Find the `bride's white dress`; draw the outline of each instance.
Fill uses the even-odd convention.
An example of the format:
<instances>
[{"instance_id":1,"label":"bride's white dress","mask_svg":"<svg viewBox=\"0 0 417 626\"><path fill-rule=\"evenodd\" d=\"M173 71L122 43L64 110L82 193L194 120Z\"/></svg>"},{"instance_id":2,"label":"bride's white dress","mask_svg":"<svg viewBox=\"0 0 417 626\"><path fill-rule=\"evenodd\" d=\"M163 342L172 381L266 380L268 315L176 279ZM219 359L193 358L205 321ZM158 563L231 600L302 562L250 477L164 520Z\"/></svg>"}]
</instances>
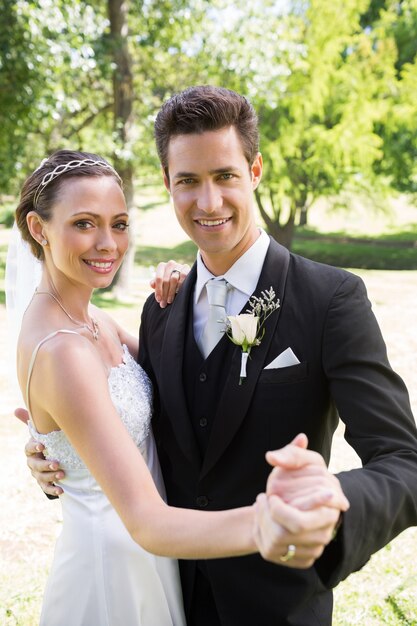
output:
<instances>
[{"instance_id":1,"label":"bride's white dress","mask_svg":"<svg viewBox=\"0 0 417 626\"><path fill-rule=\"evenodd\" d=\"M56 545L54 558L45 593L40 624L45 626L185 626L177 562L171 559L155 556L147 552L134 542L98 484L61 431L41 435L30 422L31 435L46 446L46 458L59 460L66 476L60 483L64 491L60 498L63 514L63 528ZM143 455L161 495L165 496L162 478L151 428L152 393L151 384L146 374L124 347L123 363L111 369L108 379L111 397L121 419ZM35 351L29 368L31 373L38 349L53 333L42 341Z\"/></svg>"}]
</instances>

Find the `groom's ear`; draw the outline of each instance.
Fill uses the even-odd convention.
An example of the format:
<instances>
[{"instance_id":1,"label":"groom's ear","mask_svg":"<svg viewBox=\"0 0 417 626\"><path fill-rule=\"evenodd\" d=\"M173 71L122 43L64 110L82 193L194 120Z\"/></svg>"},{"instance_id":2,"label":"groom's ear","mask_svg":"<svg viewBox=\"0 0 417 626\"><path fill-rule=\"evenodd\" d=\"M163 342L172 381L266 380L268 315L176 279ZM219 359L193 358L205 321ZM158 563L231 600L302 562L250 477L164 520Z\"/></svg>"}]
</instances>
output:
<instances>
[{"instance_id":1,"label":"groom's ear","mask_svg":"<svg viewBox=\"0 0 417 626\"><path fill-rule=\"evenodd\" d=\"M263 167L263 161L261 153L258 152L250 169L251 171L252 187L254 191L257 188L260 182L262 177Z\"/></svg>"},{"instance_id":2,"label":"groom's ear","mask_svg":"<svg viewBox=\"0 0 417 626\"><path fill-rule=\"evenodd\" d=\"M32 211L27 214L26 218L28 229L30 233L34 240L36 240L40 244L45 237L43 231L44 226L39 216L35 211Z\"/></svg>"},{"instance_id":3,"label":"groom's ear","mask_svg":"<svg viewBox=\"0 0 417 626\"><path fill-rule=\"evenodd\" d=\"M170 193L170 182L168 173L163 167L162 170L163 180L166 190L167 188L168 193Z\"/></svg>"}]
</instances>

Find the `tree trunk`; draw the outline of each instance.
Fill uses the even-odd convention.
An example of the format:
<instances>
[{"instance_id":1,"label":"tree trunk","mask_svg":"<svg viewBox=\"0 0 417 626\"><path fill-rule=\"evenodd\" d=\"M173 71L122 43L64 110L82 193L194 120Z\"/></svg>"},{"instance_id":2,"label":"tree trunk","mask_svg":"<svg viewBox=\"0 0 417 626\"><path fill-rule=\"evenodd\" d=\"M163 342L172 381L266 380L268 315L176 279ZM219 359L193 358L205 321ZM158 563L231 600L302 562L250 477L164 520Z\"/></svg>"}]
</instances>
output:
<instances>
[{"instance_id":1,"label":"tree trunk","mask_svg":"<svg viewBox=\"0 0 417 626\"><path fill-rule=\"evenodd\" d=\"M289 250L291 249L293 239L295 231L295 214L291 213L286 223L282 225L277 222L273 222L272 226L268 227L268 231L276 241L285 247Z\"/></svg>"},{"instance_id":2,"label":"tree trunk","mask_svg":"<svg viewBox=\"0 0 417 626\"><path fill-rule=\"evenodd\" d=\"M110 24L110 31L112 58L115 69L113 74L114 122L114 129L117 140L117 146L114 157L115 166L123 181L127 205L130 214L134 201L133 167L130 155L131 131L132 127L132 113L134 97L132 63L132 59L129 52L128 43L128 29L127 18L129 7L129 0L108 0L108 12ZM129 249L124 262L113 284L118 297L126 299L129 293L130 279L133 269L135 252L132 213L130 217L129 242Z\"/></svg>"},{"instance_id":3,"label":"tree trunk","mask_svg":"<svg viewBox=\"0 0 417 626\"><path fill-rule=\"evenodd\" d=\"M298 226L306 226L308 222L308 213L310 208L314 202L314 194L312 193L306 194L301 195L297 204L297 210L299 211L299 215Z\"/></svg>"},{"instance_id":4,"label":"tree trunk","mask_svg":"<svg viewBox=\"0 0 417 626\"><path fill-rule=\"evenodd\" d=\"M280 221L281 212L277 207L274 211L274 218L271 217L266 210L263 204L261 196L258 190L255 190L255 197L261 215L267 228L268 233L282 245L291 250L291 247L295 230L295 225L296 209L291 208L289 217L286 223L282 225Z\"/></svg>"},{"instance_id":5,"label":"tree trunk","mask_svg":"<svg viewBox=\"0 0 417 626\"><path fill-rule=\"evenodd\" d=\"M302 226L306 226L308 221L308 209L307 205L305 205L300 209L299 220L298 225L302 227Z\"/></svg>"}]
</instances>

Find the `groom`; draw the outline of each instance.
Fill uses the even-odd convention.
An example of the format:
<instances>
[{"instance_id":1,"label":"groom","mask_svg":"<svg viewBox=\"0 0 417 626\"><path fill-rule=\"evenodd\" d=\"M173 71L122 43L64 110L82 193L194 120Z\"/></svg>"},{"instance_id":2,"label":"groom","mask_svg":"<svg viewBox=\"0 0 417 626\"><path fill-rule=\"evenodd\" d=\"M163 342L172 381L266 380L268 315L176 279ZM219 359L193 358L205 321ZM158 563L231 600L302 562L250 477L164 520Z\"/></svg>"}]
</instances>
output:
<instances>
[{"instance_id":1,"label":"groom","mask_svg":"<svg viewBox=\"0 0 417 626\"><path fill-rule=\"evenodd\" d=\"M267 484L268 497L259 498L256 535L262 556L180 563L185 606L189 626L286 626L326 626L331 624L333 586L366 563L371 555L408 526L417 524L417 436L406 389L387 361L385 346L360 279L344 271L308 261L287 251L255 226L253 193L263 174L256 115L248 100L231 91L213 87L193 87L173 97L161 109L154 128L165 181L181 226L200 248L197 261L171 307L162 308L150 297L142 314L139 361L153 380L155 391L154 430L169 501L174 506L214 510L251 504ZM216 303L221 309L216 318L245 311L251 294L258 296L273 288L280 305L268 318L260 345L252 348L245 377L239 385L242 350L221 333L207 344L206 326ZM340 417L346 423L346 437L363 461L363 468L332 476L327 469L333 433ZM303 511L302 501L318 488L329 493L329 502ZM211 283L226 280L226 302L212 302ZM266 450L281 449L267 459L276 466L271 475L265 456ZM28 459L37 474L41 461ZM309 450L305 446L301 432L307 433Z\"/></svg>"},{"instance_id":2,"label":"groom","mask_svg":"<svg viewBox=\"0 0 417 626\"><path fill-rule=\"evenodd\" d=\"M288 252L255 226L253 193L262 175L262 159L258 151L257 115L247 100L232 91L211 87L194 87L175 96L164 105L155 122L155 136L164 176L180 226L199 247L198 259L171 307L160 309L152 296L146 303L142 314L139 361L154 381L156 393L154 428L169 501L172 505L211 510L250 504L263 488L270 472L264 458L265 451L283 447L302 431L308 435L310 451L292 445L276 455L279 466L268 487L288 498L291 484L314 488L317 459L329 460L332 438L340 416L346 425L346 438L362 459L364 467L337 476L351 506L341 519L337 514L330 526L340 523L334 542L326 535L311 567L296 558L321 531L307 514L301 519L279 499L259 502L259 542L265 560L259 556L198 562L182 561L181 574L189 625L331 625L332 587L366 563L371 555L407 527L417 523L417 442L415 425L404 384L389 366L385 346L360 279L344 271L314 263ZM205 359L204 328L209 316L207 281L220 277L227 281L226 313L233 316L246 309L248 298L273 288L281 305L268 319L260 345L251 349L246 378L240 383L241 350L224 334ZM326 512L321 508L322 526Z\"/></svg>"}]
</instances>

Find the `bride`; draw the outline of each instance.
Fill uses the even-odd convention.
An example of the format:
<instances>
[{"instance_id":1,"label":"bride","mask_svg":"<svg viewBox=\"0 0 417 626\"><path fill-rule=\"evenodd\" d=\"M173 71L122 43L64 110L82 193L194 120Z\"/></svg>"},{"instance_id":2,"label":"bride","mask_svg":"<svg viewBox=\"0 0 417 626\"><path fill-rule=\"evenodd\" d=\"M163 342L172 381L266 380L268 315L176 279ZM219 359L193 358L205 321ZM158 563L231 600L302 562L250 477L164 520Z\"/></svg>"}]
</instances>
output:
<instances>
[{"instance_id":1,"label":"bride","mask_svg":"<svg viewBox=\"0 0 417 626\"><path fill-rule=\"evenodd\" d=\"M65 471L62 487L63 529L57 544L43 604L41 623L46 626L117 626L153 626L184 625L184 619L176 559L225 557L256 552L252 533L253 507L217 512L203 512L170 507L164 502L164 490L151 429L152 391L150 380L136 361L138 342L105 313L90 303L93 290L109 286L123 260L128 244L128 215L119 175L104 159L93 154L61 150L49 157L25 182L16 214L16 221L22 237L30 245L33 255L42 261L42 277L24 315L18 342L17 368L19 383L29 411L29 425L32 437L45 446L45 458L58 460Z\"/></svg>"}]
</instances>

